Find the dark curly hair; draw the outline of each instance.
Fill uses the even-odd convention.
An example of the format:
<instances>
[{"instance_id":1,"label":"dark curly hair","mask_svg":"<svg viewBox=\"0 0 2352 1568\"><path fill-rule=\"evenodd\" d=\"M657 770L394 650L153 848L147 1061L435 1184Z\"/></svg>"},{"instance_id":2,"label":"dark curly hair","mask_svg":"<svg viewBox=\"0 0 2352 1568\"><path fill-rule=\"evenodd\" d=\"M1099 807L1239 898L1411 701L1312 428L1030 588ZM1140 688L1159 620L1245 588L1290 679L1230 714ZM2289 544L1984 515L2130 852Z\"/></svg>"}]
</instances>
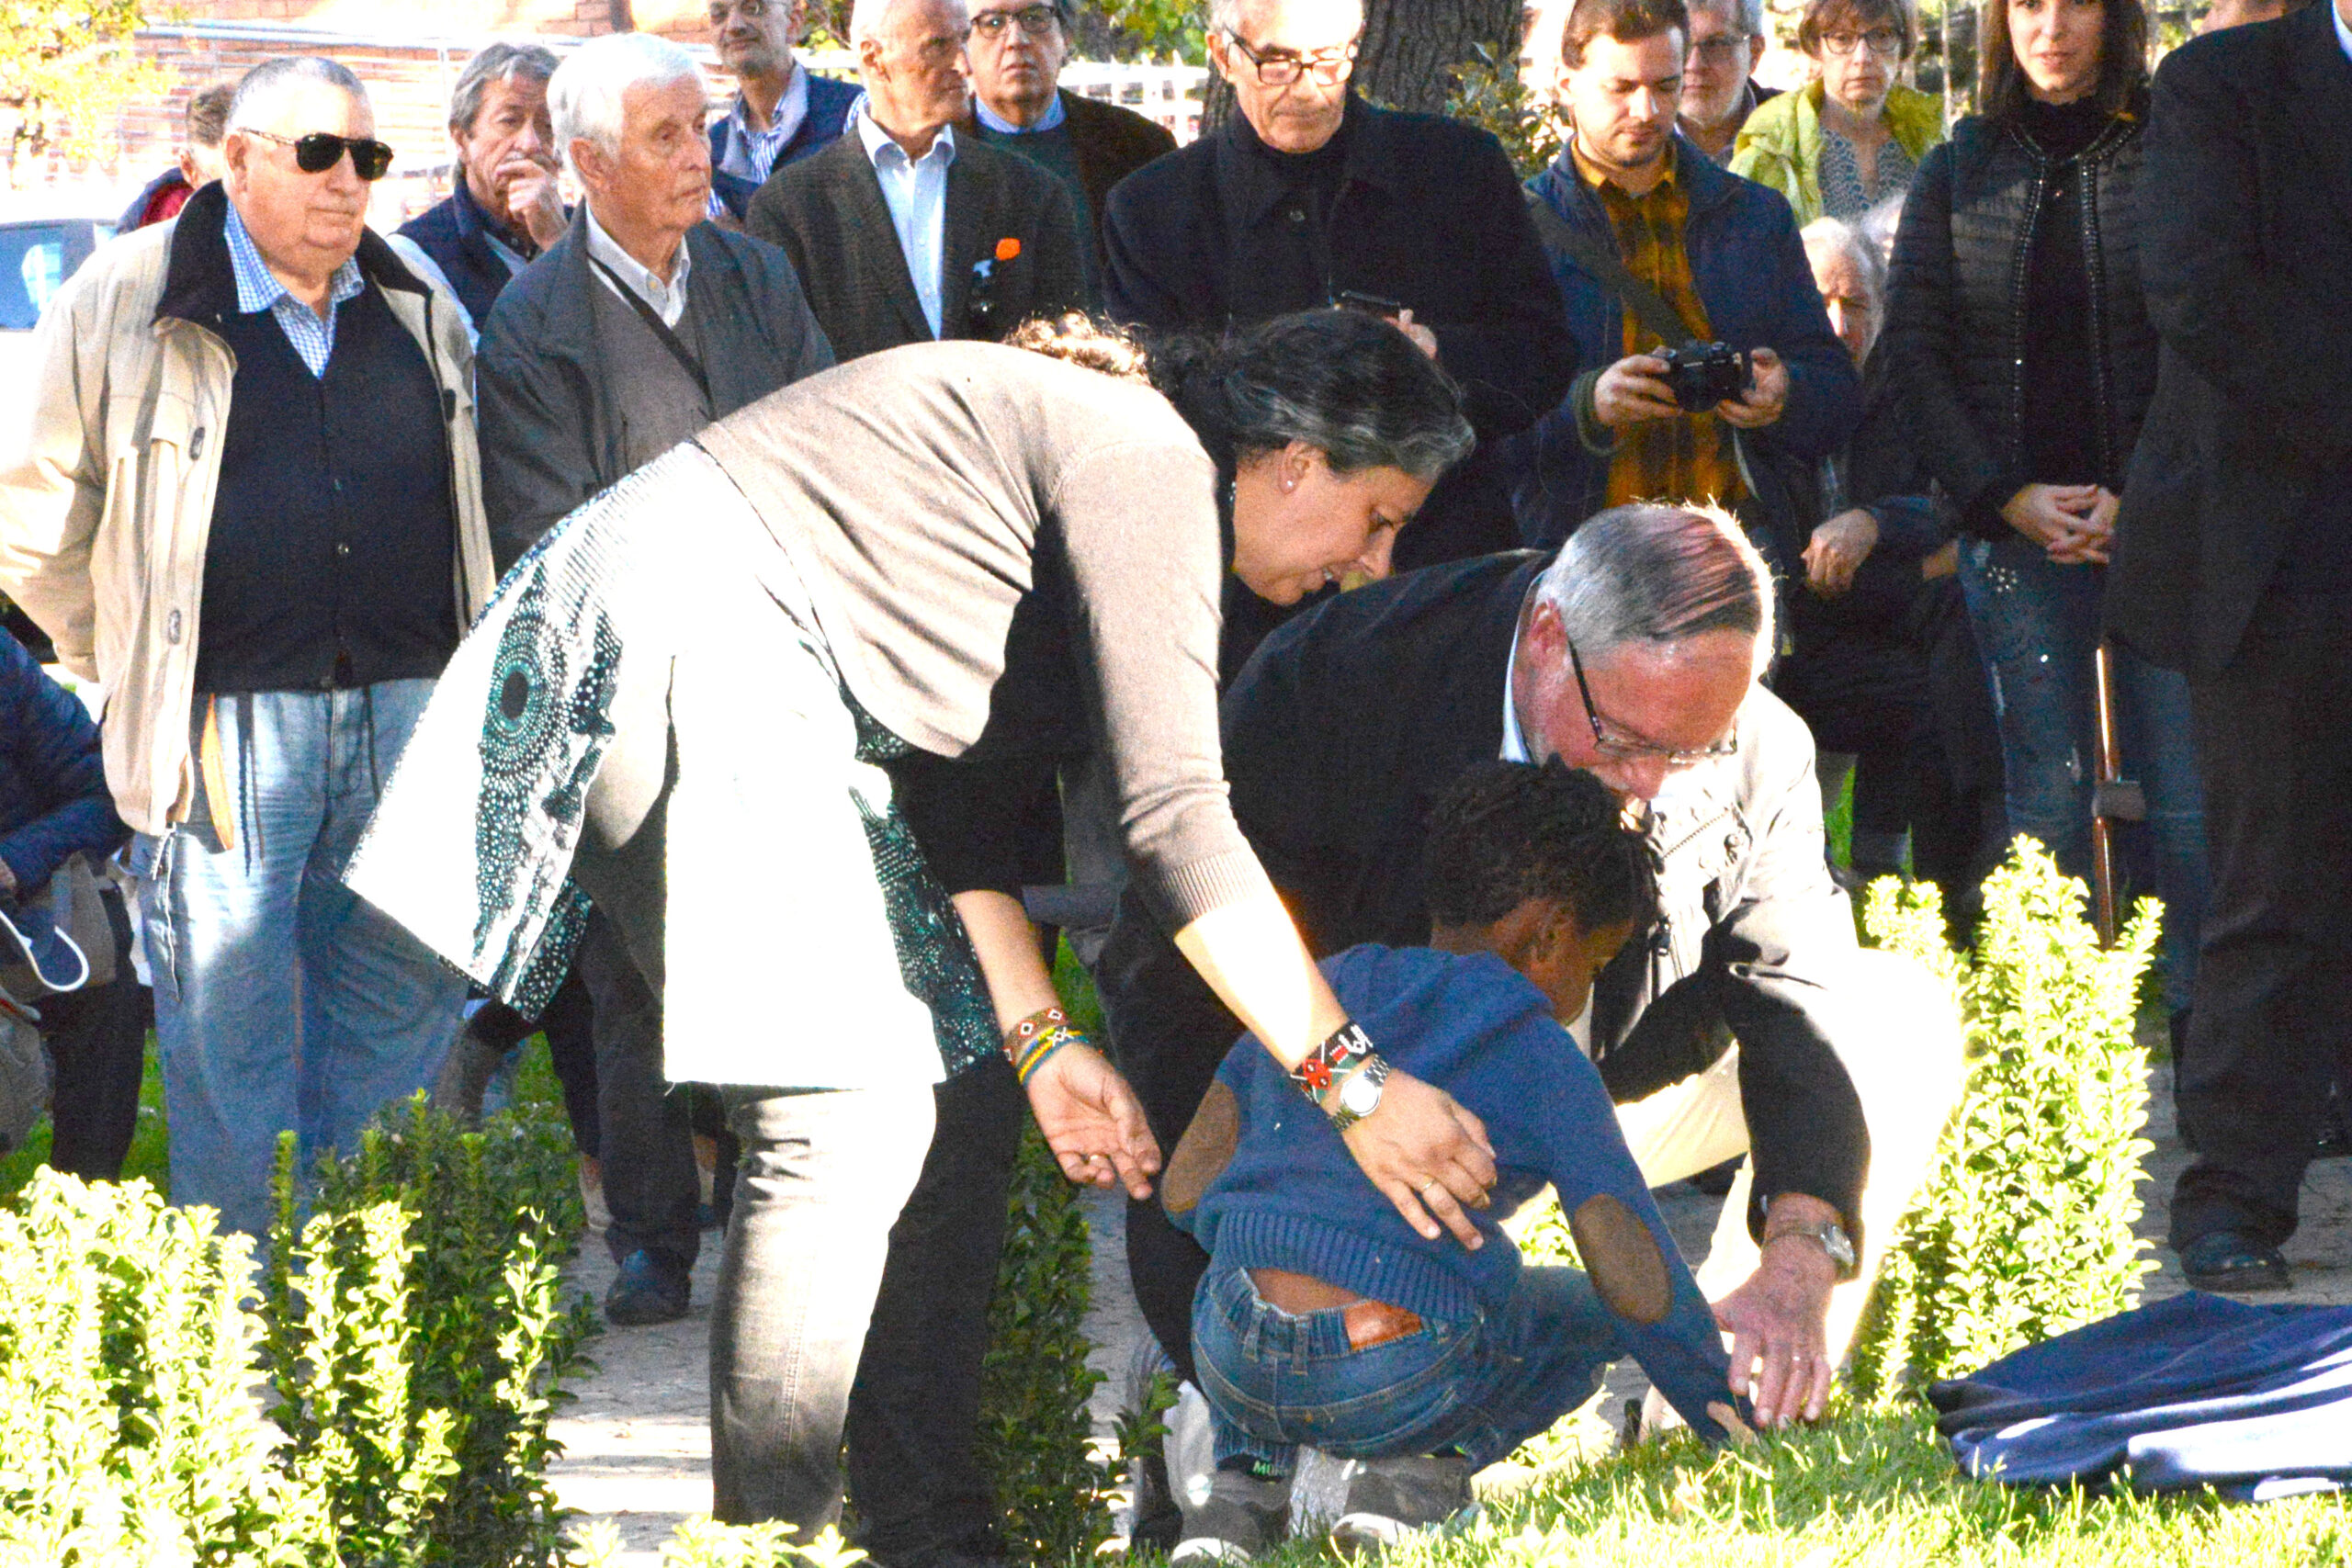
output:
<instances>
[{"instance_id":1,"label":"dark curly hair","mask_svg":"<svg viewBox=\"0 0 2352 1568\"><path fill-rule=\"evenodd\" d=\"M1149 341L1078 312L1024 322L1005 339L1009 344L1130 380L1148 380L1172 402L1213 450L1224 446L1237 458L1280 450L1295 439L1319 451L1338 475L1388 466L1431 480L1468 455L1475 443L1459 388L1403 333L1384 320L1358 311L1325 308L1278 317L1213 342L1179 335Z\"/></svg>"},{"instance_id":2,"label":"dark curly hair","mask_svg":"<svg viewBox=\"0 0 2352 1568\"><path fill-rule=\"evenodd\" d=\"M1557 898L1586 931L1649 920L1656 908L1655 877L1643 836L1628 827L1619 800L1589 773L1568 769L1556 758L1542 765L1499 761L1480 764L1448 784L1432 809L1423 859L1427 902L1435 927L1479 927L1499 920L1530 897Z\"/></svg>"}]
</instances>

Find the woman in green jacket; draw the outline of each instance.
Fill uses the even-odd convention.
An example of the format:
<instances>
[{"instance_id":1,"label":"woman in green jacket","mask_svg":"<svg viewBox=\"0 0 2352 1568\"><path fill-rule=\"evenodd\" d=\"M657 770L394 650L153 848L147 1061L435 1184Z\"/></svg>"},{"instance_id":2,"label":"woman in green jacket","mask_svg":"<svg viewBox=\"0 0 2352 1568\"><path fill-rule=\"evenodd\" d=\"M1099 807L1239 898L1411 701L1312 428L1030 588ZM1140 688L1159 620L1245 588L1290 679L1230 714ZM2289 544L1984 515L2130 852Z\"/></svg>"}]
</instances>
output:
<instances>
[{"instance_id":1,"label":"woman in green jacket","mask_svg":"<svg viewBox=\"0 0 2352 1568\"><path fill-rule=\"evenodd\" d=\"M1800 227L1826 215L1853 221L1889 197L1901 196L1928 149L1944 138L1940 103L1932 96L1897 84L1894 78L1917 44L1915 24L1903 0L1810 0L1798 30L1798 44L1820 67L1815 82L1759 105L1740 130L1730 169L1781 192L1789 200Z\"/></svg>"}]
</instances>

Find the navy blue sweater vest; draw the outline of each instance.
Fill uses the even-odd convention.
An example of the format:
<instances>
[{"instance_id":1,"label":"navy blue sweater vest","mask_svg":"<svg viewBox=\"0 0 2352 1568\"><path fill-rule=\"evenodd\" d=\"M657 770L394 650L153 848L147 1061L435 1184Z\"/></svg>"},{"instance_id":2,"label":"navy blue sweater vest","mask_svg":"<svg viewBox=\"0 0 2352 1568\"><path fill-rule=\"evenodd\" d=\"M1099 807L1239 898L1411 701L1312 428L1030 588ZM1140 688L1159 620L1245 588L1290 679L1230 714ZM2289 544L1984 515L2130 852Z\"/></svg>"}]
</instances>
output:
<instances>
[{"instance_id":1,"label":"navy blue sweater vest","mask_svg":"<svg viewBox=\"0 0 2352 1568\"><path fill-rule=\"evenodd\" d=\"M199 693L345 689L392 679L437 676L460 637L453 573L456 527L443 398L424 355L372 284L341 306L326 375L313 378L269 311L222 314L215 324L238 361L206 558L196 680Z\"/></svg>"}]
</instances>

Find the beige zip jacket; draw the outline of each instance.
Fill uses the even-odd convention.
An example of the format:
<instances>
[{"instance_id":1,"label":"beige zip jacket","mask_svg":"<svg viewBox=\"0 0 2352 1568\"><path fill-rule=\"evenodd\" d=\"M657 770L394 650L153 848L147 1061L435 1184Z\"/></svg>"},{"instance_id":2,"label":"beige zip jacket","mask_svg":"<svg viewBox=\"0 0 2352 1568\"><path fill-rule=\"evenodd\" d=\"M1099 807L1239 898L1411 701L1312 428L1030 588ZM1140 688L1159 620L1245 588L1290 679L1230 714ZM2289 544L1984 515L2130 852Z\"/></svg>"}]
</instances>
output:
<instances>
[{"instance_id":1,"label":"beige zip jacket","mask_svg":"<svg viewBox=\"0 0 2352 1568\"><path fill-rule=\"evenodd\" d=\"M61 661L75 675L102 682L104 770L120 817L135 830L156 835L187 817L194 792L191 710L206 553L236 362L219 335L192 321L162 312L182 218L135 231L99 249L50 304L34 336L36 384L0 433L0 588L52 637ZM379 237L366 232L357 256L364 275L424 351L442 392L458 541L449 580L461 626L470 626L496 582L481 494L469 336L455 300L413 277Z\"/></svg>"}]
</instances>

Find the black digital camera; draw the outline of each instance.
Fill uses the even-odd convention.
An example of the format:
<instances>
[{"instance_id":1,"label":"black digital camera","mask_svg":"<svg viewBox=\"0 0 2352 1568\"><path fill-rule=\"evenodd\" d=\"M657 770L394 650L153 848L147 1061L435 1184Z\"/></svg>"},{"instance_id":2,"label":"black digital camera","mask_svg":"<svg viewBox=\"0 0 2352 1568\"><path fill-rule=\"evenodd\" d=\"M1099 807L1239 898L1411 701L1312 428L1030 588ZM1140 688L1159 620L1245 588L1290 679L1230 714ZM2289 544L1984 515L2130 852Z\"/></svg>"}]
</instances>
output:
<instances>
[{"instance_id":1,"label":"black digital camera","mask_svg":"<svg viewBox=\"0 0 2352 1568\"><path fill-rule=\"evenodd\" d=\"M1751 377L1746 356L1722 343L1694 343L1657 350L1654 355L1666 365L1665 378L1679 408L1691 412L1704 412L1721 401L1740 397L1750 384Z\"/></svg>"}]
</instances>

